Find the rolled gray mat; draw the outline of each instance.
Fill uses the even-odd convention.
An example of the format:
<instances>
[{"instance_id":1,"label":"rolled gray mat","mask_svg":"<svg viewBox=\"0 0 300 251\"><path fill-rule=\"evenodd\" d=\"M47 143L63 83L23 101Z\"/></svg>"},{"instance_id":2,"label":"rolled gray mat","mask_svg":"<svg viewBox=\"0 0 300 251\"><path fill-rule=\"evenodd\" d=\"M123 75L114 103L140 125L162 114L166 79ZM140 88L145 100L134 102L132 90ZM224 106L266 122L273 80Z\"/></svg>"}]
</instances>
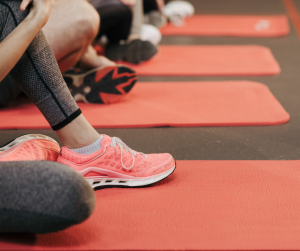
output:
<instances>
[{"instance_id":1,"label":"rolled gray mat","mask_svg":"<svg viewBox=\"0 0 300 251\"><path fill-rule=\"evenodd\" d=\"M96 202L94 192L90 186L84 178L69 167L55 162L39 161L28 161L26 162L0 162L0 232L16 232L39 233L47 233L59 231L84 221L91 215L95 207Z\"/></svg>"}]
</instances>

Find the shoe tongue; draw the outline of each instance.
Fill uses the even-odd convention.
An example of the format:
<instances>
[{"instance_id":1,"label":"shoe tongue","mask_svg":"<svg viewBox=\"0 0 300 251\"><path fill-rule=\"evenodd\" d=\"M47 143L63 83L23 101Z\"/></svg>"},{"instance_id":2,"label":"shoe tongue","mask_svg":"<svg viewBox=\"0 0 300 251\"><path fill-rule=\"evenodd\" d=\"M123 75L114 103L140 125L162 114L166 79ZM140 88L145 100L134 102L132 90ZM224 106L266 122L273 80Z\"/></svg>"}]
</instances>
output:
<instances>
[{"instance_id":1,"label":"shoe tongue","mask_svg":"<svg viewBox=\"0 0 300 251\"><path fill-rule=\"evenodd\" d=\"M109 145L111 144L111 137L108 136L104 134L103 133L101 143L101 147L106 144Z\"/></svg>"}]
</instances>

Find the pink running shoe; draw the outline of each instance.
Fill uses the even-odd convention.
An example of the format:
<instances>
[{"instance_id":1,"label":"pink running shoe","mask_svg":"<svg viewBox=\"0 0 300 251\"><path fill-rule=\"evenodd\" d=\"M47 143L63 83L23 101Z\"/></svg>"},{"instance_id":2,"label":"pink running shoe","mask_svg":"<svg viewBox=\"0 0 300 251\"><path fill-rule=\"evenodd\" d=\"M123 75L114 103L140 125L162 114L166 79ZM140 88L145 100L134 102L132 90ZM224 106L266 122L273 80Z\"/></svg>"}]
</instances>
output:
<instances>
[{"instance_id":1,"label":"pink running shoe","mask_svg":"<svg viewBox=\"0 0 300 251\"><path fill-rule=\"evenodd\" d=\"M0 148L0 162L9 161L27 161L38 160L53 161L57 161L58 155L59 157L60 147L57 142L53 139L47 136L38 134L29 134L20 137L8 143L4 146Z\"/></svg>"},{"instance_id":2,"label":"pink running shoe","mask_svg":"<svg viewBox=\"0 0 300 251\"><path fill-rule=\"evenodd\" d=\"M170 154L151 154L147 155L135 151L131 149L123 142L119 138L102 135L101 146L101 150L89 155L82 155L75 153L66 147L62 147L58 161L71 167L84 176L93 188L101 186L116 186L139 187L146 186L155 183L164 179L174 172L176 166L175 161Z\"/></svg>"}]
</instances>

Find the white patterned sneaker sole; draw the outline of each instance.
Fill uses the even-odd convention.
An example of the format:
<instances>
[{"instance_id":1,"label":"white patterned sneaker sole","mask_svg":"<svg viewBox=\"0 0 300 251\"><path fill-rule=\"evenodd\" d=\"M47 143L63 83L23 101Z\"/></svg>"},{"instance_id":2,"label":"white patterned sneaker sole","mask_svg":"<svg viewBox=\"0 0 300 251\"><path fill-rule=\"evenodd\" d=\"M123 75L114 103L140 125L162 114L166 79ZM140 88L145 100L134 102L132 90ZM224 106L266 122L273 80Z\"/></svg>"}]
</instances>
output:
<instances>
[{"instance_id":1,"label":"white patterned sneaker sole","mask_svg":"<svg viewBox=\"0 0 300 251\"><path fill-rule=\"evenodd\" d=\"M28 135L21 136L12 141L8 143L0 149L0 153L3 152L7 151L19 144L24 143L27 141L37 139L44 139L49 140L53 142L58 143L55 140L45 135L39 134L26 134Z\"/></svg>"},{"instance_id":2,"label":"white patterned sneaker sole","mask_svg":"<svg viewBox=\"0 0 300 251\"><path fill-rule=\"evenodd\" d=\"M170 175L175 171L176 165L173 168L163 173L154 176L139 178L132 178L128 179L124 178L120 178L100 177L96 177L86 178L86 179L93 189L94 188L104 186L113 186L134 187L141 187L150 185L158 182L166 178ZM89 169L92 170L93 168Z\"/></svg>"}]
</instances>

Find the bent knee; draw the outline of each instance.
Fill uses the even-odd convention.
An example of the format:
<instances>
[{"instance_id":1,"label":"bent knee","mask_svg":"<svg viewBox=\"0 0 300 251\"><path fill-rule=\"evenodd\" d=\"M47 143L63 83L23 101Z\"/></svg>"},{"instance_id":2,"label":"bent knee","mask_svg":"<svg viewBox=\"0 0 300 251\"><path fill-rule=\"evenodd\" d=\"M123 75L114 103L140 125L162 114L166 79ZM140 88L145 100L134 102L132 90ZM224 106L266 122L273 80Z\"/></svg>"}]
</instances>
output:
<instances>
[{"instance_id":1,"label":"bent knee","mask_svg":"<svg viewBox=\"0 0 300 251\"><path fill-rule=\"evenodd\" d=\"M76 20L76 26L80 28L81 32L83 32L86 37L93 39L96 37L99 31L100 23L100 17L98 13L92 5L91 5L87 2L80 0L74 0L79 3L78 4L77 6L80 10Z\"/></svg>"}]
</instances>

